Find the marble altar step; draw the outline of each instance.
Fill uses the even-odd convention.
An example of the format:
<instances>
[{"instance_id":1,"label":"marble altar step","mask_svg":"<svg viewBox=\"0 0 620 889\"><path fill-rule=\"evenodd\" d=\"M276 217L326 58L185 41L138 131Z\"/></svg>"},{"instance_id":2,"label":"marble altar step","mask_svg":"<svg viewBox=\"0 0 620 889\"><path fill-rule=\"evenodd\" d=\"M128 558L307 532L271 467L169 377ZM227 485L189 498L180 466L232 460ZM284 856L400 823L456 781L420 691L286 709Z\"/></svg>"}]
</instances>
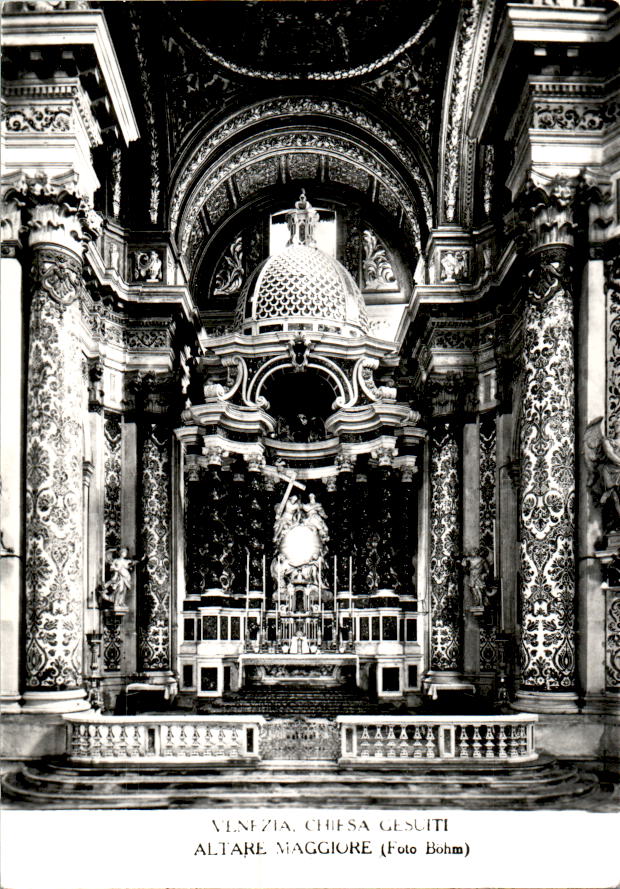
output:
<instances>
[{"instance_id":1,"label":"marble altar step","mask_svg":"<svg viewBox=\"0 0 620 889\"><path fill-rule=\"evenodd\" d=\"M542 757L537 761L516 766L443 764L402 767L329 768L308 763L273 767L172 767L131 764L113 767L73 765L65 758L46 759L27 764L3 777L2 783L5 799L24 807L65 809L74 808L254 807L283 807L386 808L437 807L486 809L595 808L609 798L594 775L547 757Z\"/></svg>"},{"instance_id":2,"label":"marble altar step","mask_svg":"<svg viewBox=\"0 0 620 889\"><path fill-rule=\"evenodd\" d=\"M292 717L299 716L323 718L330 718L340 715L360 715L390 712L384 701L380 705L358 690L346 690L330 688L328 692L320 688L290 688L253 686L245 688L238 692L226 694L221 700L199 702L198 711L204 713L217 713L258 714L269 717Z\"/></svg>"}]
</instances>

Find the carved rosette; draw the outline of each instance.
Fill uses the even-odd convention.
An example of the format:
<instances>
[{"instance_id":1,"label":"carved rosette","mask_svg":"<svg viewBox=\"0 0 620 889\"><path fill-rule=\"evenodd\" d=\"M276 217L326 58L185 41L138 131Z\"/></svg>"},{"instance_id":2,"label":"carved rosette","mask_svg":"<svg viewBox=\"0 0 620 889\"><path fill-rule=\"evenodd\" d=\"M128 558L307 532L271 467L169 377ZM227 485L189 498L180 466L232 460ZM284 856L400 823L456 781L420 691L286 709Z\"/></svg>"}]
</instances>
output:
<instances>
[{"instance_id":1,"label":"carved rosette","mask_svg":"<svg viewBox=\"0 0 620 889\"><path fill-rule=\"evenodd\" d=\"M80 308L76 299L82 285L81 264L78 258L58 249L47 247L33 250L29 337L26 466L26 685L28 690L66 690L80 688L82 680L82 417L86 394L82 372L82 356L79 342Z\"/></svg>"},{"instance_id":2,"label":"carved rosette","mask_svg":"<svg viewBox=\"0 0 620 889\"><path fill-rule=\"evenodd\" d=\"M524 313L523 391L523 412L520 436L521 470L520 524L521 532L522 626L522 687L540 691L567 691L574 686L575 653L574 630L574 592L575 581L574 544L575 452L573 313L567 250L563 248L550 248L534 254L528 281L529 296Z\"/></svg>"},{"instance_id":3,"label":"carved rosette","mask_svg":"<svg viewBox=\"0 0 620 889\"><path fill-rule=\"evenodd\" d=\"M142 551L145 561L142 573L142 584L138 600L138 664L140 670L151 671L167 670L170 666L169 616L171 580L170 547L171 519L169 486L170 472L170 433L166 426L161 424L148 424L144 430L141 452L141 517Z\"/></svg>"},{"instance_id":4,"label":"carved rosette","mask_svg":"<svg viewBox=\"0 0 620 889\"><path fill-rule=\"evenodd\" d=\"M461 608L458 567L461 547L459 460L459 446L456 426L452 421L436 424L431 437L431 543L430 566L431 608L432 625L431 636L431 667L435 670L458 670L461 665L461 641L460 636Z\"/></svg>"}]
</instances>

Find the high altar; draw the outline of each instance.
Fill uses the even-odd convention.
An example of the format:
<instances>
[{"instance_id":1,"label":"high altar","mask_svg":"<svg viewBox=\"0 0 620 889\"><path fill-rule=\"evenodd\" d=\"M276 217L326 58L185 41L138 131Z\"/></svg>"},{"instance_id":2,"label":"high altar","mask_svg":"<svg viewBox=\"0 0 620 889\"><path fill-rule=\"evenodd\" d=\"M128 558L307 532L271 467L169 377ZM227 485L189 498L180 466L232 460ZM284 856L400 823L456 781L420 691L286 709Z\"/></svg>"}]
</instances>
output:
<instances>
[{"instance_id":1,"label":"high altar","mask_svg":"<svg viewBox=\"0 0 620 889\"><path fill-rule=\"evenodd\" d=\"M309 732L320 760L353 762L534 761L537 752L597 762L618 756L620 699L620 119L617 71L620 12L612 0L384 0L380 3L90 2L86 0L5 0L3 17L0 410L3 755L14 761L64 753L85 761L172 757L255 762L279 750L304 756ZM288 723L299 715L309 721L292 739Z\"/></svg>"},{"instance_id":2,"label":"high altar","mask_svg":"<svg viewBox=\"0 0 620 889\"><path fill-rule=\"evenodd\" d=\"M389 344L370 337L367 311L358 287L344 267L316 244L321 217L303 192L293 208L282 213L288 236L282 247L253 270L238 300L234 329L220 336L204 336L196 369L202 381L202 401L188 399L181 426L174 431L183 451L186 569L179 661L181 696L216 697L249 683L352 683L381 696L402 697L406 690L418 691L424 654L424 611L417 598L418 459L427 434L418 424L421 415L406 402L398 400L396 387L374 381L379 366L384 378L399 360Z\"/></svg>"}]
</instances>

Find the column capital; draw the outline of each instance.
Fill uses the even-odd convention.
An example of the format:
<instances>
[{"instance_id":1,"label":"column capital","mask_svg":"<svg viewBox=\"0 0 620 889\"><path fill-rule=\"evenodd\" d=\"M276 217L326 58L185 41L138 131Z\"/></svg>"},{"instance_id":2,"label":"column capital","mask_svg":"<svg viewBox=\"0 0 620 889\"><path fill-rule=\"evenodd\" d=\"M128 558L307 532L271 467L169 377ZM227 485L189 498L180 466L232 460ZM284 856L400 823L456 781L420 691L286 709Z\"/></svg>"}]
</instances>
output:
<instances>
[{"instance_id":1,"label":"column capital","mask_svg":"<svg viewBox=\"0 0 620 889\"><path fill-rule=\"evenodd\" d=\"M30 175L21 170L2 178L3 223L10 220L14 238L27 231L30 248L44 245L61 246L81 257L86 244L98 236L102 225L102 218L92 207L87 198L81 193L78 174L71 172L53 177L43 171ZM16 230L18 220L23 224Z\"/></svg>"},{"instance_id":2,"label":"column capital","mask_svg":"<svg viewBox=\"0 0 620 889\"><path fill-rule=\"evenodd\" d=\"M587 231L589 219L588 207L604 203L608 200L594 180L583 171L576 176L557 175L552 178L545 177L531 170L515 200L514 205L520 231L522 244L527 249L534 249L539 247L562 245L572 248L577 231Z\"/></svg>"}]
</instances>

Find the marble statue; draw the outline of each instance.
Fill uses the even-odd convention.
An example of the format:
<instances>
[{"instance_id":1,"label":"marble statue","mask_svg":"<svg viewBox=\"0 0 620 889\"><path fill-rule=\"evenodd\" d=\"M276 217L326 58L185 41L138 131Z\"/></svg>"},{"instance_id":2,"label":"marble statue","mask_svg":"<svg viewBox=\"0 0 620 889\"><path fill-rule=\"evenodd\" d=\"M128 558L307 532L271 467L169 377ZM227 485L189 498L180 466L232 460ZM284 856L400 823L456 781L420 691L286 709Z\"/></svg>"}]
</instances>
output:
<instances>
[{"instance_id":1,"label":"marble statue","mask_svg":"<svg viewBox=\"0 0 620 889\"><path fill-rule=\"evenodd\" d=\"M108 550L106 554L106 560L108 564L110 577L100 588L99 597L103 607L114 607L114 609L124 609L126 605L126 598L131 587L132 573L136 566L146 558L140 559L130 558L126 547L120 547L117 555L113 555L117 550Z\"/></svg>"},{"instance_id":2,"label":"marble statue","mask_svg":"<svg viewBox=\"0 0 620 889\"><path fill-rule=\"evenodd\" d=\"M620 530L620 436L617 422L614 426L612 437L605 436L603 417L598 417L587 426L584 435L584 455L589 477L588 484L600 506L604 509L604 523L607 527L606 530Z\"/></svg>"}]
</instances>

